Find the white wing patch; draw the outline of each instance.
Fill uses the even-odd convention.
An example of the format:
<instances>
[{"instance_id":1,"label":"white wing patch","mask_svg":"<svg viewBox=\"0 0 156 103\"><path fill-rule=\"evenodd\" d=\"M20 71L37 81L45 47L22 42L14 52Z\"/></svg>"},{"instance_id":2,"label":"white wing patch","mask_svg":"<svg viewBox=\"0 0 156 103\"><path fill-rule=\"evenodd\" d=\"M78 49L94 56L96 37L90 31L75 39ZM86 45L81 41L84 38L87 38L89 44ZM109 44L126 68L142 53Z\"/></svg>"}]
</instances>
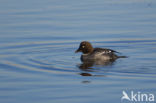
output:
<instances>
[{"instance_id":1,"label":"white wing patch","mask_svg":"<svg viewBox=\"0 0 156 103\"><path fill-rule=\"evenodd\" d=\"M107 52L111 53L113 51L110 50Z\"/></svg>"},{"instance_id":2,"label":"white wing patch","mask_svg":"<svg viewBox=\"0 0 156 103\"><path fill-rule=\"evenodd\" d=\"M97 52L96 55L101 56L102 55L111 53L113 51L107 50L109 51Z\"/></svg>"},{"instance_id":3,"label":"white wing patch","mask_svg":"<svg viewBox=\"0 0 156 103\"><path fill-rule=\"evenodd\" d=\"M107 50L109 51L104 51L100 53L101 55L104 54L108 54L112 52L113 51Z\"/></svg>"},{"instance_id":4,"label":"white wing patch","mask_svg":"<svg viewBox=\"0 0 156 103\"><path fill-rule=\"evenodd\" d=\"M101 51L103 52L98 52L95 54L94 59L103 60L101 61L108 60L111 58L106 54L108 54L112 51Z\"/></svg>"}]
</instances>

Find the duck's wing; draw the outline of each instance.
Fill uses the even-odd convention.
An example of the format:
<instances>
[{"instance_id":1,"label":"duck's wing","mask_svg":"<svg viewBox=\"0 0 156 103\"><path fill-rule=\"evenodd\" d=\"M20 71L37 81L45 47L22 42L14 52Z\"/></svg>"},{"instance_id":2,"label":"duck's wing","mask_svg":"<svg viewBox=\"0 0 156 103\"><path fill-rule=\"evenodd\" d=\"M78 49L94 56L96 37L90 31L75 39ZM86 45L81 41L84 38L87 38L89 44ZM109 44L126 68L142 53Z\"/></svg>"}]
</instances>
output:
<instances>
[{"instance_id":1,"label":"duck's wing","mask_svg":"<svg viewBox=\"0 0 156 103\"><path fill-rule=\"evenodd\" d=\"M94 50L91 55L96 56L101 56L99 57L104 56L105 56L109 58L109 61L111 58L111 60L115 59L114 60L118 58L118 56L113 52L117 52L115 51L110 49L102 48L94 48Z\"/></svg>"},{"instance_id":2,"label":"duck's wing","mask_svg":"<svg viewBox=\"0 0 156 103\"><path fill-rule=\"evenodd\" d=\"M103 48L94 48L94 52L100 52L104 54L110 54L115 53L113 52L120 53L116 51L111 49Z\"/></svg>"},{"instance_id":3,"label":"duck's wing","mask_svg":"<svg viewBox=\"0 0 156 103\"><path fill-rule=\"evenodd\" d=\"M112 52L119 53L121 53L114 50L110 49L106 49Z\"/></svg>"}]
</instances>

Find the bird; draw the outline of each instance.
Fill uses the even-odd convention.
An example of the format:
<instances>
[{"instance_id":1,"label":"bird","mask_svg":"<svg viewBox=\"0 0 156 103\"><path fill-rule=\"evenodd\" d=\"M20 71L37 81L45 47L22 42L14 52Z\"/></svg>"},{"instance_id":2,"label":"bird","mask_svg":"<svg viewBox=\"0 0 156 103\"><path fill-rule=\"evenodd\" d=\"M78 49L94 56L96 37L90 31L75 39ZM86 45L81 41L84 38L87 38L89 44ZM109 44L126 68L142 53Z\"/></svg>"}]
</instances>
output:
<instances>
[{"instance_id":1,"label":"bird","mask_svg":"<svg viewBox=\"0 0 156 103\"><path fill-rule=\"evenodd\" d=\"M81 58L80 58L82 62L96 62L96 64L106 63L106 62L110 61L114 61L119 58L126 58L126 56L119 56L115 53L120 53L116 51L111 49L103 48L93 48L92 44L90 42L86 41L82 41L79 46L79 47L75 52L75 53L82 52Z\"/></svg>"}]
</instances>

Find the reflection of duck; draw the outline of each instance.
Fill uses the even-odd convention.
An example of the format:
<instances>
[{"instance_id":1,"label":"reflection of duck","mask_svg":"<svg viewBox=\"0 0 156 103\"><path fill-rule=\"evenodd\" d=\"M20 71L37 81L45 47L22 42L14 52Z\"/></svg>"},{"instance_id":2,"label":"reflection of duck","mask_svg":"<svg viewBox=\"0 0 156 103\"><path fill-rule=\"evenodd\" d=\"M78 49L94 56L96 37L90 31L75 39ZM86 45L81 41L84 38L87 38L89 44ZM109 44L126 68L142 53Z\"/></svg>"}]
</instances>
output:
<instances>
[{"instance_id":1,"label":"reflection of duck","mask_svg":"<svg viewBox=\"0 0 156 103\"><path fill-rule=\"evenodd\" d=\"M94 76L92 74L88 73L80 73L80 75L85 76Z\"/></svg>"},{"instance_id":2,"label":"reflection of duck","mask_svg":"<svg viewBox=\"0 0 156 103\"><path fill-rule=\"evenodd\" d=\"M92 71L88 69L93 69L91 67L95 65L99 65L104 66L112 65L114 61L110 60L104 61L97 60L95 61L83 62L83 63L79 65L79 68L83 70L90 71Z\"/></svg>"},{"instance_id":3,"label":"reflection of duck","mask_svg":"<svg viewBox=\"0 0 156 103\"><path fill-rule=\"evenodd\" d=\"M85 41L81 42L79 47L75 52L75 53L80 52L84 53L81 55L81 61L82 61L84 65L82 66L86 66L88 65L90 67L95 64L96 65L108 65L113 63L111 62L113 62L118 58L125 58L125 56L118 56L114 53L118 53L115 51L110 49L102 48L93 48L91 44L92 43L86 42L88 41Z\"/></svg>"}]
</instances>

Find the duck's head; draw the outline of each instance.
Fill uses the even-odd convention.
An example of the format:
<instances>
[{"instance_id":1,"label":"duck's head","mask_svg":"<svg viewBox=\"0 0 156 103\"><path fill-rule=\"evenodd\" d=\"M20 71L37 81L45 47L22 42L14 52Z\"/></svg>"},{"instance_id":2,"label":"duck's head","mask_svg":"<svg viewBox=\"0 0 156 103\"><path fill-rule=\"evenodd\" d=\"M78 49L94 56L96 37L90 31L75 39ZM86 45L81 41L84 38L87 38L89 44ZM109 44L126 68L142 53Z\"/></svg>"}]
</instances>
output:
<instances>
[{"instance_id":1,"label":"duck's head","mask_svg":"<svg viewBox=\"0 0 156 103\"><path fill-rule=\"evenodd\" d=\"M75 52L75 53L79 52L82 52L83 54L87 54L92 52L93 50L93 48L90 42L86 41L82 41L84 42L81 42L79 47Z\"/></svg>"}]
</instances>

